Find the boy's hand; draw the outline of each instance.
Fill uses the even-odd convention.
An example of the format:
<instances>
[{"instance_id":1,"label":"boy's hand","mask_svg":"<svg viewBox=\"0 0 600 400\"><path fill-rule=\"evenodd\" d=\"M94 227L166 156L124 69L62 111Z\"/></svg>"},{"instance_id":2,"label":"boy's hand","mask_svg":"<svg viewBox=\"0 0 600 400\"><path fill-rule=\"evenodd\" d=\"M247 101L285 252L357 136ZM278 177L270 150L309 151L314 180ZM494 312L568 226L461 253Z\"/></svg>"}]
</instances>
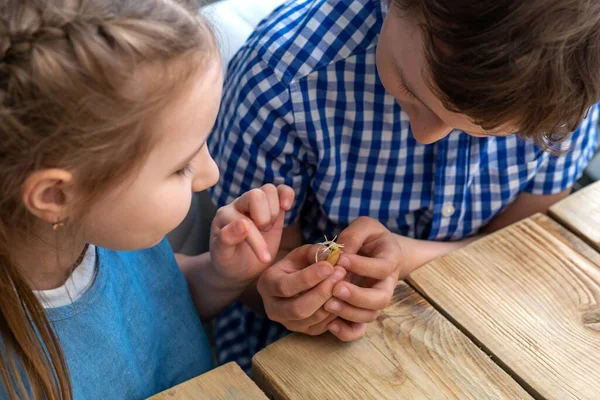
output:
<instances>
[{"instance_id":1,"label":"boy's hand","mask_svg":"<svg viewBox=\"0 0 600 400\"><path fill-rule=\"evenodd\" d=\"M245 285L256 279L273 260L278 250L281 239L285 212L291 208L294 198L294 192L290 187L283 185L276 187L270 183L258 189L254 189L242 195L230 204L219 209L212 223L211 230L210 251L215 271L228 284L233 281Z\"/></svg>"},{"instance_id":2,"label":"boy's hand","mask_svg":"<svg viewBox=\"0 0 600 400\"><path fill-rule=\"evenodd\" d=\"M356 340L366 334L366 324L375 320L382 309L389 305L395 288L401 272L402 251L398 243L397 237L378 221L367 217L360 217L354 221L339 235L338 242L344 245L343 252L338 262L348 272L352 274L350 281L339 282L333 289L333 298L325 304L324 309L342 318L332 322L328 327L331 332L340 339L346 341Z\"/></svg>"},{"instance_id":3,"label":"boy's hand","mask_svg":"<svg viewBox=\"0 0 600 400\"><path fill-rule=\"evenodd\" d=\"M324 310L323 305L331 299L334 286L344 278L346 271L338 266L333 266L326 261L314 262L316 253L321 247L317 245L304 245L294 250L281 260L266 270L259 279L257 288L263 300L266 313L269 318L282 324L289 330L312 335L319 335L327 331L331 322L338 317Z\"/></svg>"}]
</instances>

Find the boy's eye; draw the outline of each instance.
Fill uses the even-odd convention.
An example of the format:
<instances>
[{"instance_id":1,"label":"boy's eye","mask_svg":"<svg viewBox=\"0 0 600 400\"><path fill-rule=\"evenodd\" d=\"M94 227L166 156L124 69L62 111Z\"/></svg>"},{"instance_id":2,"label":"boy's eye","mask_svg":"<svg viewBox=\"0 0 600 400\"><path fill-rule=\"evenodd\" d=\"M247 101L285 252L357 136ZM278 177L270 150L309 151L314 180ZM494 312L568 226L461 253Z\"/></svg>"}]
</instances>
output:
<instances>
[{"instance_id":1,"label":"boy's eye","mask_svg":"<svg viewBox=\"0 0 600 400\"><path fill-rule=\"evenodd\" d=\"M418 100L414 94L401 82L399 82L399 85L401 89L408 98L412 100L418 101Z\"/></svg>"}]
</instances>

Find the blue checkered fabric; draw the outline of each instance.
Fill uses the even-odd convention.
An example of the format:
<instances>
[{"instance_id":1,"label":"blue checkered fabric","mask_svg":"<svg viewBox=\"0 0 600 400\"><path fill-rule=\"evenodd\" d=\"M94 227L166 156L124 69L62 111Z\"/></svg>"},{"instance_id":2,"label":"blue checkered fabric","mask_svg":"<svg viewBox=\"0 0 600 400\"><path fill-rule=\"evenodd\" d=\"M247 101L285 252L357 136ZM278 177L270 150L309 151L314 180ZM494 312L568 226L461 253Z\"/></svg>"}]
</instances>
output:
<instances>
[{"instance_id":1,"label":"blue checkered fabric","mask_svg":"<svg viewBox=\"0 0 600 400\"><path fill-rule=\"evenodd\" d=\"M245 192L268 182L288 184L296 191L296 201L285 222L290 223L300 220L305 238L308 242L320 241L324 234L332 238L358 216L370 216L380 221L392 231L409 237L434 240L459 240L476 233L522 193L553 194L569 188L581 174L594 153L597 139L598 106L593 107L579 128L565 144L571 151L558 157L543 152L533 143L521 140L517 136L476 138L457 130L435 144L423 145L414 140L409 119L393 97L387 94L378 77L375 62L377 40L387 9L381 0L297 0L286 3L262 23L229 65L221 111L210 141L210 149L221 171L221 178L211 193L218 206L227 204ZM220 362L236 361L248 372L254 352L286 333L284 329L236 303L217 318L215 331Z\"/></svg>"}]
</instances>

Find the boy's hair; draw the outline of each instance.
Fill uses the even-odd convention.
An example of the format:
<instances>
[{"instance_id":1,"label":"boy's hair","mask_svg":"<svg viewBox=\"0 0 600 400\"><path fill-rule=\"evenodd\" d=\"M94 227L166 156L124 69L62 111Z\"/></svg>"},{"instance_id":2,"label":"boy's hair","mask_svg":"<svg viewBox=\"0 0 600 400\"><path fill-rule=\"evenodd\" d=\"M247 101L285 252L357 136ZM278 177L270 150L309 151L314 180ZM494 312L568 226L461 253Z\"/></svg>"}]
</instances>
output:
<instances>
[{"instance_id":1,"label":"boy's hair","mask_svg":"<svg viewBox=\"0 0 600 400\"><path fill-rule=\"evenodd\" d=\"M516 127L520 136L534 140L545 149L564 139L575 130L591 106L600 100L600 1L594 0L392 0L392 6L408 12L418 20L424 34L424 48L428 65L430 85L440 98L447 109L467 116L488 131L504 125Z\"/></svg>"},{"instance_id":2,"label":"boy's hair","mask_svg":"<svg viewBox=\"0 0 600 400\"><path fill-rule=\"evenodd\" d=\"M0 3L0 369L0 392L6 391L11 398L71 399L73 395L67 367L58 340L44 311L28 283L20 273L10 245L31 240L35 218L26 211L21 199L21 186L32 171L48 168L62 168L73 172L81 195L79 201L82 209L131 174L151 145L149 121L165 104L171 95L200 65L203 53L214 51L214 40L207 25L200 20L196 2L165 0L6 0ZM69 225L77 225L76 219L69 219ZM140 69L146 79L140 80Z\"/></svg>"}]
</instances>

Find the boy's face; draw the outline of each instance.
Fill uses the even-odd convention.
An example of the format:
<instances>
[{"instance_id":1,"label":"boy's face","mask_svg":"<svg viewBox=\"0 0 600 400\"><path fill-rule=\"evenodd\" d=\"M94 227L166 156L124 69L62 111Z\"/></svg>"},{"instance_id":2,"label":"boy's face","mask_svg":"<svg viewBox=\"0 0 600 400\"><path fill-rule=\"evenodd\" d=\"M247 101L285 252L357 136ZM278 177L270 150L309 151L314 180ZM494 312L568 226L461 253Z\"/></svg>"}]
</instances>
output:
<instances>
[{"instance_id":1,"label":"boy's face","mask_svg":"<svg viewBox=\"0 0 600 400\"><path fill-rule=\"evenodd\" d=\"M413 17L396 8L392 4L384 23L377 46L377 67L380 78L387 91L394 96L399 104L409 117L414 138L419 142L425 144L431 144L445 137L454 129L461 130L472 136L506 136L515 132L509 127L503 127L491 132L485 130L471 121L467 116L447 110L428 85L428 68L425 58L424 45L421 30Z\"/></svg>"}]
</instances>

